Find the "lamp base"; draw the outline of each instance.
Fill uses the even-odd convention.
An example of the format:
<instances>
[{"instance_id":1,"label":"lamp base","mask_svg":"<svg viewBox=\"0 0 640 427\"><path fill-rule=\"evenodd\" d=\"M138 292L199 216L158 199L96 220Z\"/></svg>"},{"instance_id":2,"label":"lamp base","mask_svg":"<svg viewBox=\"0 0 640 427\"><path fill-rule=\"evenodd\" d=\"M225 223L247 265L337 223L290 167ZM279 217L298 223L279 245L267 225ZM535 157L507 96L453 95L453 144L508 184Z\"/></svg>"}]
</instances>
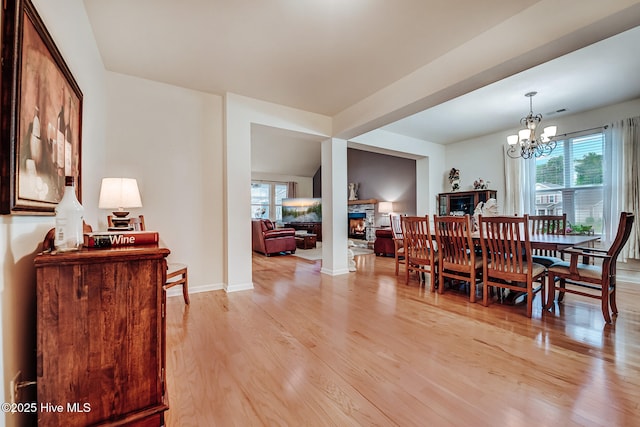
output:
<instances>
[{"instance_id":1,"label":"lamp base","mask_svg":"<svg viewBox=\"0 0 640 427\"><path fill-rule=\"evenodd\" d=\"M126 216L128 216L129 212L119 211L113 211L113 216L111 220L114 226L109 228L118 231L122 231L131 230L130 219Z\"/></svg>"}]
</instances>

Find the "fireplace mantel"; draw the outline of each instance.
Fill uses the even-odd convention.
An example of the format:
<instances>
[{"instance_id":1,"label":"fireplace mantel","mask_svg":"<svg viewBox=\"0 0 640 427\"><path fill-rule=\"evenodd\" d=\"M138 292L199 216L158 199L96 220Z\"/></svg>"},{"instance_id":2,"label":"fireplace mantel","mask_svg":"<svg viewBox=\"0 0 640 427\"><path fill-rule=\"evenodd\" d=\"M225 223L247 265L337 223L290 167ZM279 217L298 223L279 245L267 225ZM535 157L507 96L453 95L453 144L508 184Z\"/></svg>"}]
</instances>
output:
<instances>
[{"instance_id":1,"label":"fireplace mantel","mask_svg":"<svg viewBox=\"0 0 640 427\"><path fill-rule=\"evenodd\" d=\"M348 200L348 205L370 204L374 204L374 205L378 203L378 200L376 199L364 199L362 200Z\"/></svg>"}]
</instances>

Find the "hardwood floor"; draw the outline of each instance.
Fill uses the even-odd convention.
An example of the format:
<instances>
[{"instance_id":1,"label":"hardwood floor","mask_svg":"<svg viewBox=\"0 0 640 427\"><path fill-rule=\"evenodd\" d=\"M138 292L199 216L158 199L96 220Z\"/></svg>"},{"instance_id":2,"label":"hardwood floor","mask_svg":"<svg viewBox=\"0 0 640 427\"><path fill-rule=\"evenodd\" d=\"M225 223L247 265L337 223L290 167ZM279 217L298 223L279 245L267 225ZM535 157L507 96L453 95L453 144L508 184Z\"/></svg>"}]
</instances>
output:
<instances>
[{"instance_id":1,"label":"hardwood floor","mask_svg":"<svg viewBox=\"0 0 640 427\"><path fill-rule=\"evenodd\" d=\"M169 299L167 314L167 375L170 409L167 413L167 426L548 426L638 426L640 408L640 284L618 282L619 315L611 326L604 323L598 301L569 294L552 312L541 313L539 295L535 298L533 319L525 317L525 306L512 306L471 304L467 296L450 291L440 295L419 286L415 279L405 286L403 275L394 276L394 259L367 255L356 257L358 272L334 277L320 274L320 261L307 261L293 256L253 257L254 290L227 294L222 291L193 294L188 308L179 297Z\"/></svg>"}]
</instances>

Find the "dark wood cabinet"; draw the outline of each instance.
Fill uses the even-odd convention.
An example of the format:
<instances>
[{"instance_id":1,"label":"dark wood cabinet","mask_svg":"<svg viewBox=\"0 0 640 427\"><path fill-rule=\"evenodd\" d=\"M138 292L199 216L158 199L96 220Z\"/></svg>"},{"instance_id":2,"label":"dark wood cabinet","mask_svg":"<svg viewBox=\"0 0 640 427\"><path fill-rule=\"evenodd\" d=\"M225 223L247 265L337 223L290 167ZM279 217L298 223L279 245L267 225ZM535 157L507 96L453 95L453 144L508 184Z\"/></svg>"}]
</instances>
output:
<instances>
[{"instance_id":1,"label":"dark wood cabinet","mask_svg":"<svg viewBox=\"0 0 640 427\"><path fill-rule=\"evenodd\" d=\"M37 375L38 425L49 426L120 425L141 426L164 425L164 413L168 408L165 393L165 298L166 259L170 251L164 248L134 246L125 248L84 250L57 254L39 254L34 260L37 278ZM58 405L58 411L42 411L41 405Z\"/></svg>"},{"instance_id":2,"label":"dark wood cabinet","mask_svg":"<svg viewBox=\"0 0 640 427\"><path fill-rule=\"evenodd\" d=\"M458 213L473 215L476 206L481 202L486 202L488 199L497 197L497 191L493 190L475 190L471 191L461 191L445 193L440 193L438 197L438 211L439 215L449 215L453 213Z\"/></svg>"}]
</instances>

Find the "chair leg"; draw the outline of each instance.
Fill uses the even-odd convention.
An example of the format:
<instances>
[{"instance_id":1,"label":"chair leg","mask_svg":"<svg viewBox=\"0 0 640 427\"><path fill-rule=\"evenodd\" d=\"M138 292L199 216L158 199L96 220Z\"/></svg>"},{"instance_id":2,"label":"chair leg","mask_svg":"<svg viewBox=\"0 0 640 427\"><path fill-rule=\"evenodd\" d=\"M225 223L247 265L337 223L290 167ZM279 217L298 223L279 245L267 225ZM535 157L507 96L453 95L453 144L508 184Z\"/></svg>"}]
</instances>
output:
<instances>
[{"instance_id":1,"label":"chair leg","mask_svg":"<svg viewBox=\"0 0 640 427\"><path fill-rule=\"evenodd\" d=\"M555 297L555 276L553 273L549 273L547 277L547 288L548 286L547 295L547 299L546 304L543 309L550 310L553 305Z\"/></svg>"},{"instance_id":2,"label":"chair leg","mask_svg":"<svg viewBox=\"0 0 640 427\"><path fill-rule=\"evenodd\" d=\"M609 299L612 312L617 316L618 312L616 301L616 288L614 283L613 288L614 289L610 292Z\"/></svg>"},{"instance_id":3,"label":"chair leg","mask_svg":"<svg viewBox=\"0 0 640 427\"><path fill-rule=\"evenodd\" d=\"M611 316L609 310L609 299L608 284L604 283L602 287L601 304L602 312L605 320L607 324L611 323Z\"/></svg>"},{"instance_id":4,"label":"chair leg","mask_svg":"<svg viewBox=\"0 0 640 427\"><path fill-rule=\"evenodd\" d=\"M545 304L547 304L547 298L546 300L547 292L547 282L549 278L549 276L547 272L543 273L545 274L540 279L540 305L542 309L543 312L545 308Z\"/></svg>"},{"instance_id":5,"label":"chair leg","mask_svg":"<svg viewBox=\"0 0 640 427\"><path fill-rule=\"evenodd\" d=\"M445 278L443 273L443 269L441 269L440 272L438 291L439 294L443 294L444 293L445 283Z\"/></svg>"},{"instance_id":6,"label":"chair leg","mask_svg":"<svg viewBox=\"0 0 640 427\"><path fill-rule=\"evenodd\" d=\"M409 280L410 268L410 264L406 259L405 262L405 285L408 285Z\"/></svg>"},{"instance_id":7,"label":"chair leg","mask_svg":"<svg viewBox=\"0 0 640 427\"><path fill-rule=\"evenodd\" d=\"M185 270L184 275L184 282L182 286L183 297L185 302L185 304L189 305L190 304L190 300L188 290L188 274L187 270Z\"/></svg>"},{"instance_id":8,"label":"chair leg","mask_svg":"<svg viewBox=\"0 0 640 427\"><path fill-rule=\"evenodd\" d=\"M562 302L564 298L565 294L565 292L564 290L566 286L565 279L563 278L561 278L558 290L559 291L557 300L559 301L557 302Z\"/></svg>"},{"instance_id":9,"label":"chair leg","mask_svg":"<svg viewBox=\"0 0 640 427\"><path fill-rule=\"evenodd\" d=\"M532 316L532 311L533 301L534 295L532 287L534 285L531 283L528 284L527 293L527 317L531 318Z\"/></svg>"},{"instance_id":10,"label":"chair leg","mask_svg":"<svg viewBox=\"0 0 640 427\"><path fill-rule=\"evenodd\" d=\"M435 265L431 265L430 278L430 286L432 293L435 289L436 283L437 278L438 280L437 274L437 270Z\"/></svg>"},{"instance_id":11,"label":"chair leg","mask_svg":"<svg viewBox=\"0 0 640 427\"><path fill-rule=\"evenodd\" d=\"M472 270L471 274L470 275L470 301L471 303L475 303L476 299L476 294L475 296L476 290L476 278L475 271Z\"/></svg>"},{"instance_id":12,"label":"chair leg","mask_svg":"<svg viewBox=\"0 0 640 427\"><path fill-rule=\"evenodd\" d=\"M483 306L487 307L488 305L488 297L489 287L487 283L486 284L486 280L483 276L483 280L482 293L483 293L482 300Z\"/></svg>"},{"instance_id":13,"label":"chair leg","mask_svg":"<svg viewBox=\"0 0 640 427\"><path fill-rule=\"evenodd\" d=\"M182 288L183 297L186 304L189 304L190 302L188 290L188 271L186 266L179 264L172 264L170 271L168 271L166 279L165 288L168 289L174 286L180 285ZM179 278L176 280L168 280L177 277Z\"/></svg>"}]
</instances>

